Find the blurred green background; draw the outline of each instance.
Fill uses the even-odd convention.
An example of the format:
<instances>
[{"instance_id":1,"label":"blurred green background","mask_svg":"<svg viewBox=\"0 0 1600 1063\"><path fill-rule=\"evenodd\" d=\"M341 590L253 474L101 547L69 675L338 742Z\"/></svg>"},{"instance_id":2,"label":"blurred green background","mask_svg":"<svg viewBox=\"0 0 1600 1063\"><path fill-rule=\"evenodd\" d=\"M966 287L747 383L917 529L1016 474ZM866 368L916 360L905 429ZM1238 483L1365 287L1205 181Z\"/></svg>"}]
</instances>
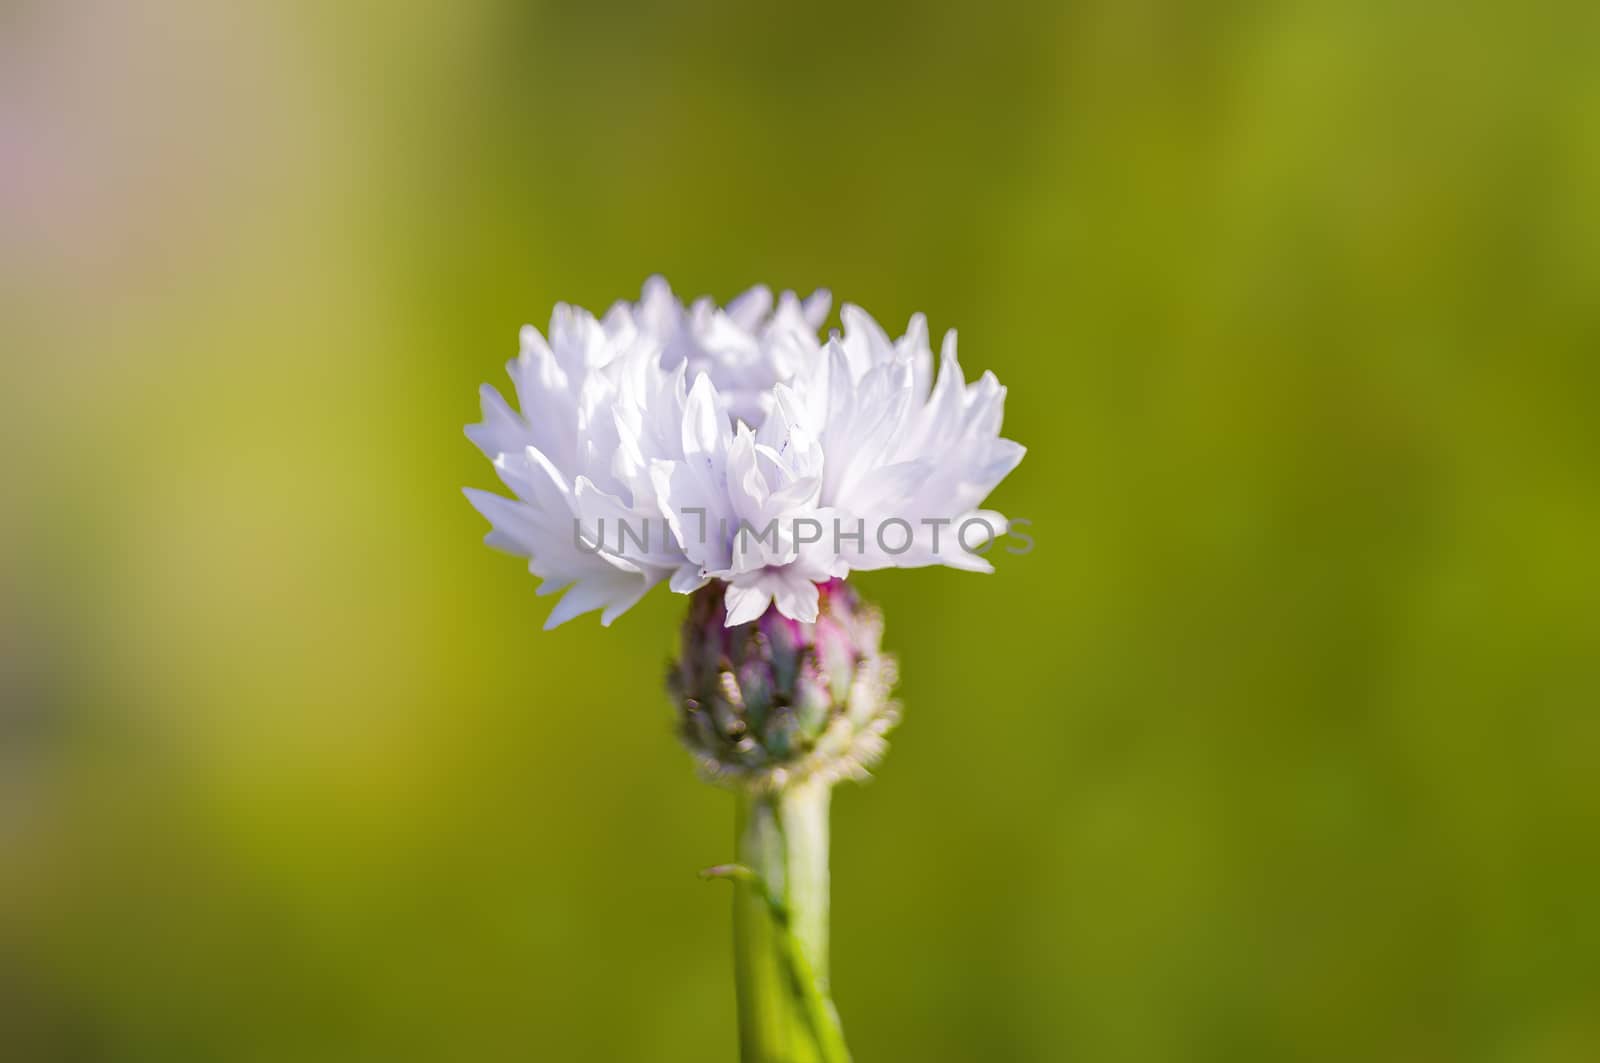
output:
<instances>
[{"instance_id":1,"label":"blurred green background","mask_svg":"<svg viewBox=\"0 0 1600 1063\"><path fill-rule=\"evenodd\" d=\"M659 270L685 295L824 285L897 327L916 309L960 332L967 371L994 370L1011 389L1006 431L1031 453L993 500L1033 523L1037 549L987 578L937 570L861 578L886 610L908 714L876 782L835 800L835 992L860 1061L1591 1061L1600 1058L1600 287L1600 9L1591 4L1163 3L804 5L50 3L22 0L0 17L0 266L6 483L0 543L0 1059L35 1061L731 1060L735 1052L727 890L694 872L731 856L731 800L694 779L658 687L683 602L660 590L608 631L586 618L550 633L521 564L486 549L460 485L492 486L491 470L460 433L529 321L542 326L558 298L601 310Z\"/></svg>"}]
</instances>

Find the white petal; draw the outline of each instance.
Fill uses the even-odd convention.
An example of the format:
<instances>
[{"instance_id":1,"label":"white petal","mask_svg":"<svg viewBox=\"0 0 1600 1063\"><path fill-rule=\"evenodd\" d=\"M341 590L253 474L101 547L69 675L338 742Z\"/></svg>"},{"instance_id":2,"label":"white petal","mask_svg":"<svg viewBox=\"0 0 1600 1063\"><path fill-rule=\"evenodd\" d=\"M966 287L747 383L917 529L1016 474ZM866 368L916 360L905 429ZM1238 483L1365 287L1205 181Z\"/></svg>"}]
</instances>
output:
<instances>
[{"instance_id":1,"label":"white petal","mask_svg":"<svg viewBox=\"0 0 1600 1063\"><path fill-rule=\"evenodd\" d=\"M530 508L512 499L473 488L465 488L464 492L470 503L492 524L492 529L485 537L485 542L494 548L520 556L532 556L538 533Z\"/></svg>"},{"instance_id":2,"label":"white petal","mask_svg":"<svg viewBox=\"0 0 1600 1063\"><path fill-rule=\"evenodd\" d=\"M698 564L686 563L672 573L669 583L669 587L674 593L683 594L690 594L702 587L709 581L707 576Z\"/></svg>"},{"instance_id":3,"label":"white petal","mask_svg":"<svg viewBox=\"0 0 1600 1063\"><path fill-rule=\"evenodd\" d=\"M730 432L726 421L718 410L717 391L709 376L700 375L694 381L690 389L685 408L682 433L682 445L686 457L708 457L718 455L725 450Z\"/></svg>"},{"instance_id":4,"label":"white petal","mask_svg":"<svg viewBox=\"0 0 1600 1063\"><path fill-rule=\"evenodd\" d=\"M815 623L819 608L819 592L816 584L807 579L786 580L774 594L774 603L781 613L794 620L806 623Z\"/></svg>"},{"instance_id":5,"label":"white petal","mask_svg":"<svg viewBox=\"0 0 1600 1063\"><path fill-rule=\"evenodd\" d=\"M725 626L730 627L753 621L760 618L772 601L772 594L758 585L745 586L731 585L727 588L725 601L727 612Z\"/></svg>"},{"instance_id":6,"label":"white petal","mask_svg":"<svg viewBox=\"0 0 1600 1063\"><path fill-rule=\"evenodd\" d=\"M545 630L549 630L579 615L599 609L607 609L620 603L623 610L633 604L646 587L641 576L635 586L603 579L585 580L574 584L565 594L552 611L544 625Z\"/></svg>"}]
</instances>

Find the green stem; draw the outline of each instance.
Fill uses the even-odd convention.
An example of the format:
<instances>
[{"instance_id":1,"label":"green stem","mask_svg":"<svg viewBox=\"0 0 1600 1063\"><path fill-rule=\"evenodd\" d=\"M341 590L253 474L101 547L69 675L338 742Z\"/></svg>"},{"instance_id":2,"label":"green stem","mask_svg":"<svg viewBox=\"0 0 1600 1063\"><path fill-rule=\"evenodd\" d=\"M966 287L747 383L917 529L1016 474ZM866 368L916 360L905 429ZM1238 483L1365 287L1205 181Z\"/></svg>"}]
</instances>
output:
<instances>
[{"instance_id":1,"label":"green stem","mask_svg":"<svg viewBox=\"0 0 1600 1063\"><path fill-rule=\"evenodd\" d=\"M737 860L750 874L735 876L735 954L742 1063L847 1063L849 1057L827 987L828 887L828 785L815 780L771 795L740 795L737 818Z\"/></svg>"}]
</instances>

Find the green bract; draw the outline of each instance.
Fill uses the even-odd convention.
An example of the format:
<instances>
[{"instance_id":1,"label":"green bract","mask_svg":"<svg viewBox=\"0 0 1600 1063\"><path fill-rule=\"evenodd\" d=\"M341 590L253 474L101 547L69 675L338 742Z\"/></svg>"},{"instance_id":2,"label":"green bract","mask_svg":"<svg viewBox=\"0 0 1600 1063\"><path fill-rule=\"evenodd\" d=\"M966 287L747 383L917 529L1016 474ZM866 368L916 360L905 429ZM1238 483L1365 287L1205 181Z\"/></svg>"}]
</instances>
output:
<instances>
[{"instance_id":1,"label":"green bract","mask_svg":"<svg viewBox=\"0 0 1600 1063\"><path fill-rule=\"evenodd\" d=\"M816 777L830 781L864 777L886 748L885 735L898 720L899 705L889 697L897 673L894 659L880 650L882 615L840 579L822 585L816 623L801 623L770 609L753 623L725 627L724 583L713 582L695 592L682 630L681 655L668 674L668 688L678 703L679 734L707 777L733 787L767 792Z\"/></svg>"}]
</instances>

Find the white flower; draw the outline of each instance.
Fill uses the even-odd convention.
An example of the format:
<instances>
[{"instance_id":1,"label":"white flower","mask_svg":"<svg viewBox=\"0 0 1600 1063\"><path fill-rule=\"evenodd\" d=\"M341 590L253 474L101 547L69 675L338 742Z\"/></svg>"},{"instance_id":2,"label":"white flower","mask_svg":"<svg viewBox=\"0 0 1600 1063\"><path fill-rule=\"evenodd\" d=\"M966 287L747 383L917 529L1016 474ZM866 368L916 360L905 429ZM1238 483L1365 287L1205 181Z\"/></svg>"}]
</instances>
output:
<instances>
[{"instance_id":1,"label":"white flower","mask_svg":"<svg viewBox=\"0 0 1600 1063\"><path fill-rule=\"evenodd\" d=\"M915 316L902 339L892 340L864 310L845 305L842 338L817 339L830 305L825 291L804 300L753 288L721 310L706 298L685 309L660 278L651 278L638 304L619 303L602 319L558 304L546 337L525 326L519 356L508 365L521 413L512 411L494 388L482 388L483 421L466 429L516 498L468 489L467 497L494 526L485 541L528 559L543 594L567 589L546 627L598 608L607 625L661 579L684 595L713 579L726 582L729 626L755 620L771 605L796 621L816 620L819 584L857 569L943 564L982 572L992 568L975 550L1005 532L1005 517L978 507L1023 455L1023 447L998 437L1005 391L990 373L968 386L956 361L954 332L946 335L936 379L924 318Z\"/></svg>"}]
</instances>

